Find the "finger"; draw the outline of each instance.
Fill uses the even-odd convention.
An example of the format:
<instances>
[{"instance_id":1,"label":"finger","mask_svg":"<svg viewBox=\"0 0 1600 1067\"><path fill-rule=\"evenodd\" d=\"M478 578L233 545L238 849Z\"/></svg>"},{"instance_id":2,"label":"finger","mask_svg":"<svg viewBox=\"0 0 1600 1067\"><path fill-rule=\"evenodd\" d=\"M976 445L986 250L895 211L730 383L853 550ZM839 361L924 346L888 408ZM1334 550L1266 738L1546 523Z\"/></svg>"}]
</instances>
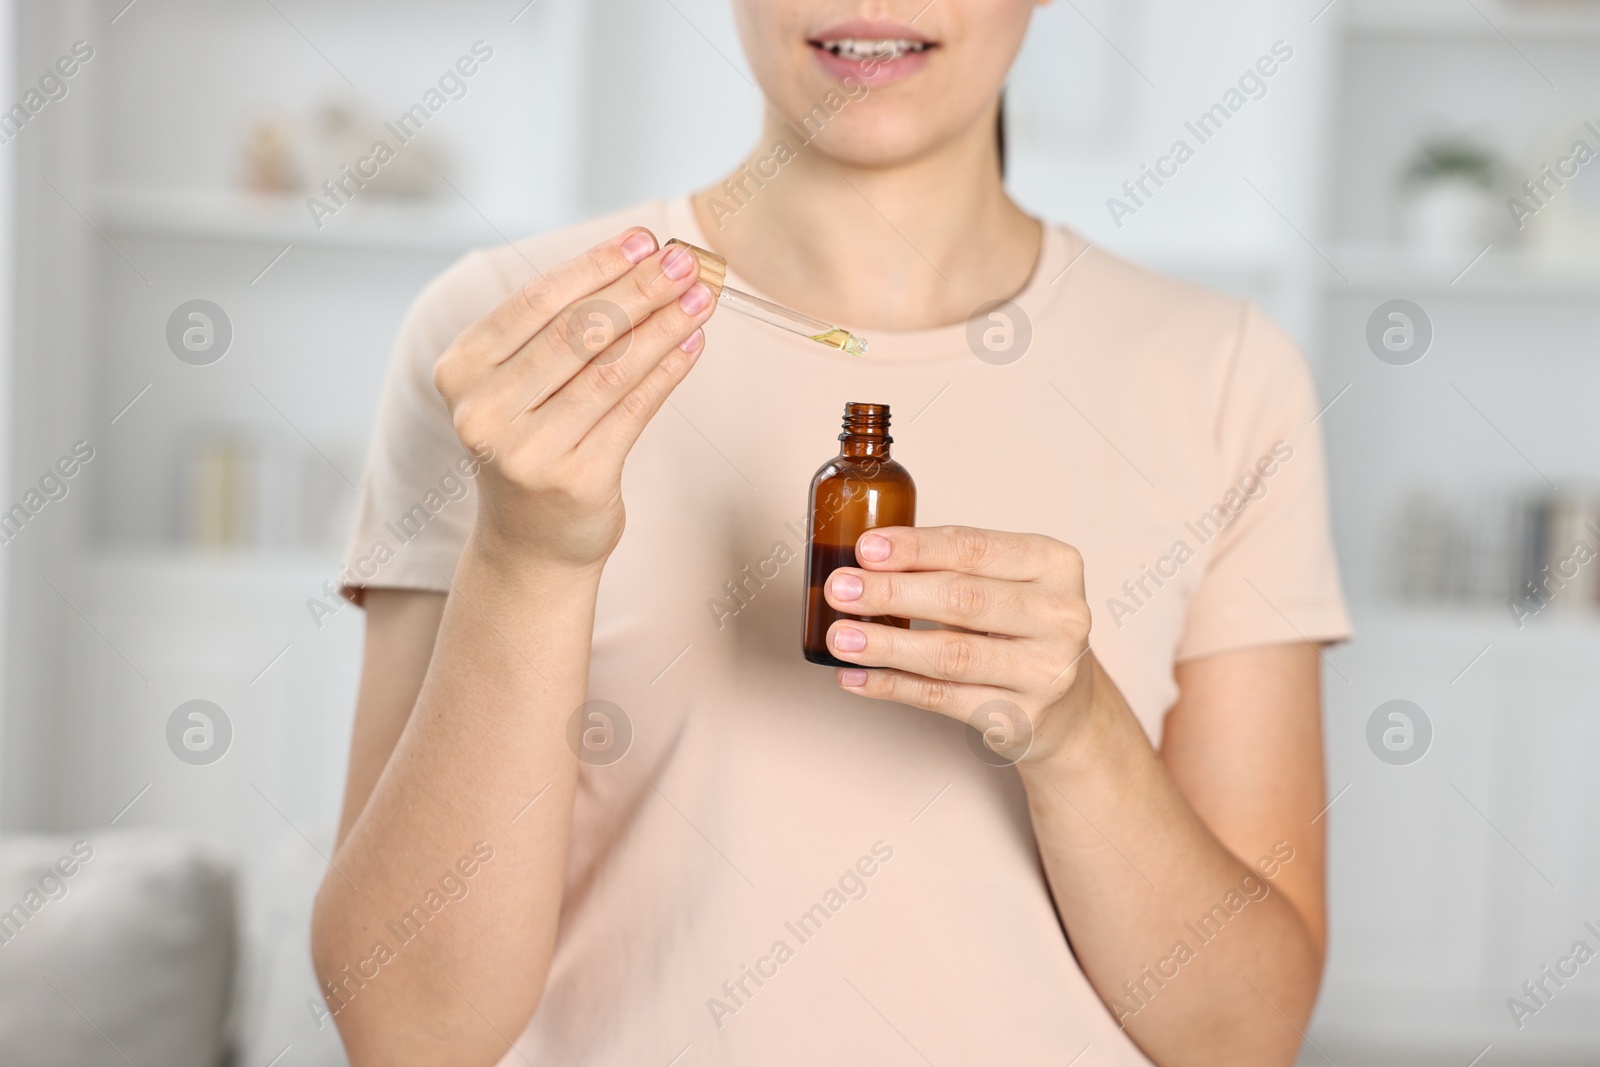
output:
<instances>
[{"instance_id":1,"label":"finger","mask_svg":"<svg viewBox=\"0 0 1600 1067\"><path fill-rule=\"evenodd\" d=\"M612 285L658 251L658 241L648 229L634 226L605 241L581 255L534 276L487 315L467 328L451 347L450 355L466 369L485 369L508 361L551 323L559 312L584 296Z\"/></svg>"},{"instance_id":2,"label":"finger","mask_svg":"<svg viewBox=\"0 0 1600 1067\"><path fill-rule=\"evenodd\" d=\"M585 367L543 404L542 412L557 440L571 447L586 437L608 413L626 398L666 356L688 340L713 314L717 302L704 284L696 284L676 300L654 312L631 331L626 352L614 362L597 362Z\"/></svg>"},{"instance_id":3,"label":"finger","mask_svg":"<svg viewBox=\"0 0 1600 1067\"><path fill-rule=\"evenodd\" d=\"M664 404L672 392L686 377L704 351L705 339L703 330L697 328L690 336L661 359L642 381L607 413L578 445L579 452L594 451L596 459L619 464L632 448L644 428Z\"/></svg>"},{"instance_id":4,"label":"finger","mask_svg":"<svg viewBox=\"0 0 1600 1067\"><path fill-rule=\"evenodd\" d=\"M823 589L829 605L844 614L860 616L887 616L927 620L983 633L1001 633L1014 636L1031 636L1047 627L1045 604L1034 604L1030 611L1028 602L1043 599L1039 585L979 577L952 571L912 572L875 572L852 568L835 569Z\"/></svg>"},{"instance_id":5,"label":"finger","mask_svg":"<svg viewBox=\"0 0 1600 1067\"><path fill-rule=\"evenodd\" d=\"M514 420L532 407L546 401L590 368L603 369L627 359L637 339L637 329L655 312L684 297L696 284L699 260L679 246L653 253L611 284L584 295L559 311L543 329L494 371L496 390L516 406L506 414Z\"/></svg>"},{"instance_id":6,"label":"finger","mask_svg":"<svg viewBox=\"0 0 1600 1067\"><path fill-rule=\"evenodd\" d=\"M978 708L999 700L1014 701L1015 694L1003 688L958 683L932 678L912 672L885 669L837 668L836 681L845 690L868 698L895 702L939 713L966 722Z\"/></svg>"},{"instance_id":7,"label":"finger","mask_svg":"<svg viewBox=\"0 0 1600 1067\"><path fill-rule=\"evenodd\" d=\"M887 527L867 531L858 540L855 553L860 567L876 571L957 571L978 576L1010 581L1031 581L1059 573L1076 574L1081 581L1082 560L1071 546L1041 535L1008 533L961 526L934 527Z\"/></svg>"},{"instance_id":8,"label":"finger","mask_svg":"<svg viewBox=\"0 0 1600 1067\"><path fill-rule=\"evenodd\" d=\"M1039 655L1025 656L1024 643L1003 638L941 630L910 630L883 624L841 620L831 624L827 636L828 649L841 660L855 664L896 669L942 681L993 685L1024 691L1033 679L1024 662L1040 661Z\"/></svg>"}]
</instances>

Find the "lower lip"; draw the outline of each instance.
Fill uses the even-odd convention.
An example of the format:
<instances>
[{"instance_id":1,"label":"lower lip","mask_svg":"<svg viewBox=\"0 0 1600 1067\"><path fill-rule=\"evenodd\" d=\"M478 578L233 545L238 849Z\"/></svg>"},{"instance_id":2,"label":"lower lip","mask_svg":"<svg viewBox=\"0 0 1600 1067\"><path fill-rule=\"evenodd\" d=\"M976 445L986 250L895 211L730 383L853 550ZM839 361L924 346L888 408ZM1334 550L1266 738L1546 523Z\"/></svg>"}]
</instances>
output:
<instances>
[{"instance_id":1,"label":"lower lip","mask_svg":"<svg viewBox=\"0 0 1600 1067\"><path fill-rule=\"evenodd\" d=\"M875 60L851 60L840 57L813 45L813 51L824 70L832 77L840 81L850 78L869 87L880 87L904 80L919 72L927 62L934 49L908 54L891 61Z\"/></svg>"}]
</instances>

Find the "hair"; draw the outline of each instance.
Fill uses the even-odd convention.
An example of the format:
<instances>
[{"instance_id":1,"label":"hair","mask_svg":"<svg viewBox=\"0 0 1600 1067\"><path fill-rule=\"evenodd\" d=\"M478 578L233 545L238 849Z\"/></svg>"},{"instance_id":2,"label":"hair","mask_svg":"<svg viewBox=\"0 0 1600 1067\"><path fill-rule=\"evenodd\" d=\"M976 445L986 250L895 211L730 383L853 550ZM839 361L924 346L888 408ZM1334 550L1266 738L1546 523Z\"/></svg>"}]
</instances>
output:
<instances>
[{"instance_id":1,"label":"hair","mask_svg":"<svg viewBox=\"0 0 1600 1067\"><path fill-rule=\"evenodd\" d=\"M1004 92L1002 91L998 108L995 134L999 158L1000 172L1002 178L1006 177L1007 151L1005 112L1005 101Z\"/></svg>"}]
</instances>

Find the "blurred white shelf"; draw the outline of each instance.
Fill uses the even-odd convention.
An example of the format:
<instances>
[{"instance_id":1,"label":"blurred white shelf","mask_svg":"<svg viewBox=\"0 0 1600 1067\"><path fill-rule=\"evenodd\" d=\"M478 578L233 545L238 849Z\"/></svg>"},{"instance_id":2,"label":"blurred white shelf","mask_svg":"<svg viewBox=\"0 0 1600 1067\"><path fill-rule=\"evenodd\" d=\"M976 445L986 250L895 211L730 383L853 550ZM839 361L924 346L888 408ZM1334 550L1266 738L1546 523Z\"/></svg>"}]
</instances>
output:
<instances>
[{"instance_id":1,"label":"blurred white shelf","mask_svg":"<svg viewBox=\"0 0 1600 1067\"><path fill-rule=\"evenodd\" d=\"M483 213L458 198L451 201L354 200L334 215L315 221L304 197L271 197L224 190L113 188L100 190L95 203L96 221L109 232L162 239L221 241L382 251L457 251L514 240L548 227L528 218L496 217L493 212Z\"/></svg>"},{"instance_id":2,"label":"blurred white shelf","mask_svg":"<svg viewBox=\"0 0 1600 1067\"><path fill-rule=\"evenodd\" d=\"M1342 0L1349 8L1342 14L1345 28L1359 34L1437 37L1482 37L1498 40L1503 36L1510 39L1600 43L1600 3L1588 0L1404 0Z\"/></svg>"},{"instance_id":3,"label":"blurred white shelf","mask_svg":"<svg viewBox=\"0 0 1600 1067\"><path fill-rule=\"evenodd\" d=\"M1323 284L1334 293L1379 291L1396 297L1425 295L1458 298L1495 298L1513 300L1564 300L1600 298L1600 259L1558 259L1518 249L1495 246L1474 263L1472 252L1465 252L1455 261L1433 260L1400 246L1353 244L1330 246L1327 254L1339 272L1326 271Z\"/></svg>"},{"instance_id":4,"label":"blurred white shelf","mask_svg":"<svg viewBox=\"0 0 1600 1067\"><path fill-rule=\"evenodd\" d=\"M1594 663L1592 652L1600 643L1600 608L1558 604L1527 620L1520 629L1506 607L1480 604L1415 604L1357 602L1350 605L1356 644L1391 649L1403 655L1408 648L1491 644L1509 649L1537 649L1542 655L1579 655L1584 664Z\"/></svg>"},{"instance_id":5,"label":"blurred white shelf","mask_svg":"<svg viewBox=\"0 0 1600 1067\"><path fill-rule=\"evenodd\" d=\"M219 588L240 591L308 585L307 596L312 595L323 578L336 581L342 557L339 549L249 549L233 551L213 551L179 546L125 547L101 546L85 555L83 572L96 584L116 588L126 594L149 592L158 599L178 598L197 591Z\"/></svg>"},{"instance_id":6,"label":"blurred white shelf","mask_svg":"<svg viewBox=\"0 0 1600 1067\"><path fill-rule=\"evenodd\" d=\"M340 561L341 549L332 546L324 547L247 548L214 550L180 544L157 543L148 545L100 545L85 554L93 566L163 576L179 571L247 575L300 572Z\"/></svg>"},{"instance_id":7,"label":"blurred white shelf","mask_svg":"<svg viewBox=\"0 0 1600 1067\"><path fill-rule=\"evenodd\" d=\"M222 641L243 634L280 634L286 643L335 631L345 634L359 631L360 609L326 592L325 584L338 584L342 555L337 549L212 552L177 547L145 548L100 548L85 555L82 566L62 583L62 592L92 618L121 620L119 633L136 635L166 656L166 650L192 638L171 635L211 635ZM273 639L250 641L250 655L262 654L262 664L274 654ZM327 609L315 617L307 604L314 598Z\"/></svg>"}]
</instances>

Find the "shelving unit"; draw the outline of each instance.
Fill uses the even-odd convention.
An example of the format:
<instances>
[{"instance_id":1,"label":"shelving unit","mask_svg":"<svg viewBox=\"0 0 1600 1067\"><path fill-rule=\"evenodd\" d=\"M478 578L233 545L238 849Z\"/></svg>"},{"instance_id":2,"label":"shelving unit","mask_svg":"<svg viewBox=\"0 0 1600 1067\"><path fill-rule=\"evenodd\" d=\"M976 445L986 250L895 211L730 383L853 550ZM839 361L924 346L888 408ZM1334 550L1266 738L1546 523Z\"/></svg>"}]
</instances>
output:
<instances>
[{"instance_id":1,"label":"shelving unit","mask_svg":"<svg viewBox=\"0 0 1600 1067\"><path fill-rule=\"evenodd\" d=\"M19 312L12 484L31 484L74 439L91 441L97 456L59 500L8 547L6 709L0 818L8 828L71 830L156 825L213 838L240 861L244 960L240 1063L268 1063L293 1044L286 1063L338 1067L345 1062L332 1027L317 1029L304 1003L317 992L306 948L310 901L330 849L343 783L363 627L354 606L316 620L306 605L338 577L343 530L322 542L203 553L180 537L182 456L203 435L230 435L311 465L332 457L340 508L350 507L389 349L407 306L426 282L466 250L562 225L589 210L584 172L585 115L561 102L583 97L592 66L591 3L546 0L521 14L494 0L328 5L217 0L23 0L19 70L44 71L72 40L92 40L97 52L62 99L5 148L19 160ZM401 114L478 38L496 49L466 93L433 118L422 136L449 180L431 200L398 201L364 194L316 227L301 193L268 198L242 192L245 134L266 113L299 130L299 173L314 187L344 149L310 150L320 107L354 100L362 119ZM187 766L166 749L165 722L181 702L213 700L232 718L233 745L214 766ZM221 306L235 328L232 349L209 367L181 363L168 348L166 322L178 306L200 297Z\"/></svg>"},{"instance_id":2,"label":"shelving unit","mask_svg":"<svg viewBox=\"0 0 1600 1067\"><path fill-rule=\"evenodd\" d=\"M199 240L348 249L380 253L393 250L457 253L548 229L550 225L531 218L489 218L466 201L358 201L316 226L303 196L268 197L208 189L140 189L112 187L98 191L94 220L108 233L171 241Z\"/></svg>"},{"instance_id":3,"label":"shelving unit","mask_svg":"<svg viewBox=\"0 0 1600 1067\"><path fill-rule=\"evenodd\" d=\"M1344 278L1330 272L1323 279L1324 288L1332 293L1387 294L1404 292L1412 298L1483 299L1540 303L1555 301L1586 301L1600 299L1600 255L1592 260L1557 260L1523 250L1493 247L1476 263L1469 251L1458 261L1446 262L1428 258L1399 245L1350 244L1332 246L1328 254Z\"/></svg>"},{"instance_id":4,"label":"shelving unit","mask_svg":"<svg viewBox=\"0 0 1600 1067\"><path fill-rule=\"evenodd\" d=\"M1499 38L1503 35L1516 40L1571 40L1575 38L1600 38L1600 8L1590 0L1554 0L1545 4L1528 0L1474 0L1473 4L1452 0L1342 0L1348 9L1343 15L1345 29L1356 35L1400 35L1435 40L1443 38Z\"/></svg>"},{"instance_id":5,"label":"shelving unit","mask_svg":"<svg viewBox=\"0 0 1600 1067\"><path fill-rule=\"evenodd\" d=\"M1464 130L1532 174L1543 143L1600 93L1600 5L1523 3L1500 0L1342 0L1324 16L1341 33L1340 110L1333 125L1326 253L1339 270L1320 277L1324 397L1344 393L1321 422L1328 440L1334 523L1357 630L1357 642L1331 652L1326 694L1330 795L1349 787L1328 815L1333 946L1312 1039L1338 1061L1383 1064L1470 1061L1492 1042L1489 1060L1543 1065L1582 1062L1576 1050L1595 1048L1600 992L1574 987L1522 1033L1510 1024L1504 1000L1576 935L1600 886L1600 865L1569 847L1600 814L1600 791L1573 761L1600 741L1592 695L1600 688L1600 619L1591 608L1554 608L1520 628L1503 605L1397 604L1386 550L1400 502L1413 491L1525 493L1594 483L1600 444L1571 428L1588 425L1599 379L1591 357L1600 319L1600 247L1561 260L1503 236L1476 262L1476 247L1447 262L1391 242L1399 175L1421 139ZM1382 702L1398 698L1417 702L1433 720L1434 745L1420 762L1399 768L1380 763L1366 747L1366 722ZM1435 340L1424 360L1405 368L1382 364L1368 348L1365 327L1375 308L1392 298L1416 301L1433 322Z\"/></svg>"}]
</instances>

